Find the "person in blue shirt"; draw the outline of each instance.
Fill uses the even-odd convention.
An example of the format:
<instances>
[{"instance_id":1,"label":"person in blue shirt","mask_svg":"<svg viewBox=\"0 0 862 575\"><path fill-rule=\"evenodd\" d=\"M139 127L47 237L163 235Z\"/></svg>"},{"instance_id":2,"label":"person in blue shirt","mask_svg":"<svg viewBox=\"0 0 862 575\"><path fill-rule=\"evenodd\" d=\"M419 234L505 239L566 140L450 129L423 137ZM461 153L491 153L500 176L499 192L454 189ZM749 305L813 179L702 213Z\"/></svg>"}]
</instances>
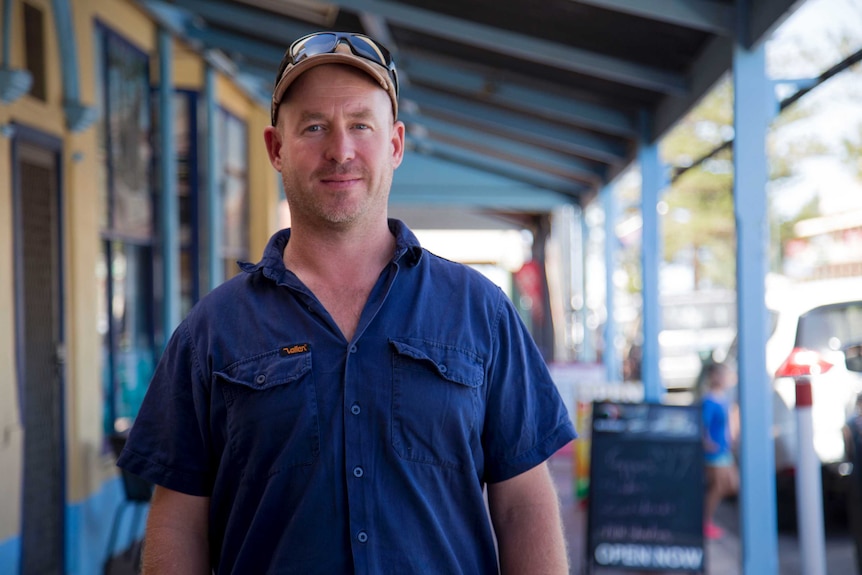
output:
<instances>
[{"instance_id":1,"label":"person in blue shirt","mask_svg":"<svg viewBox=\"0 0 862 575\"><path fill-rule=\"evenodd\" d=\"M541 355L507 296L479 273L426 252L403 222L387 218L387 205L393 174L403 158L405 127L398 119L398 79L394 61L383 46L364 35L323 31L292 43L279 69L272 101L272 125L263 131L270 162L282 177L291 215L291 228L275 233L258 264L241 263L241 273L203 298L175 331L158 366L118 465L156 484L148 520L143 559L144 573L217 573L424 574L569 573L558 500L545 460L575 437L573 426Z\"/></svg>"},{"instance_id":2,"label":"person in blue shirt","mask_svg":"<svg viewBox=\"0 0 862 575\"><path fill-rule=\"evenodd\" d=\"M719 505L724 498L738 492L739 479L732 447L736 424L736 409L730 404L729 389L734 383L734 374L727 365L720 363L712 363L705 370L707 389L702 400L702 409L704 428L705 475L707 486L705 498L704 525L704 535L711 540L723 537L723 530L714 523L714 515Z\"/></svg>"}]
</instances>

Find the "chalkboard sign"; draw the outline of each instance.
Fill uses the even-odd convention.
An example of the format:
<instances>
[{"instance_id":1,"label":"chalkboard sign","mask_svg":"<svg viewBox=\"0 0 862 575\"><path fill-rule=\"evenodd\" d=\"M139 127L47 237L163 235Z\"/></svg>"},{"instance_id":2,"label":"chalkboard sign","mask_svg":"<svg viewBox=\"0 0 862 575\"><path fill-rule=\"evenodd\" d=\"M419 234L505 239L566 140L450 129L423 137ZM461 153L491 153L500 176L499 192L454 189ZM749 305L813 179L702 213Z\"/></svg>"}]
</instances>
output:
<instances>
[{"instance_id":1,"label":"chalkboard sign","mask_svg":"<svg viewBox=\"0 0 862 575\"><path fill-rule=\"evenodd\" d=\"M702 573L704 569L703 510L704 492L702 426L699 406L674 406L642 403L636 404L597 402L593 404L587 538L587 563L589 572L602 568L649 571Z\"/></svg>"}]
</instances>

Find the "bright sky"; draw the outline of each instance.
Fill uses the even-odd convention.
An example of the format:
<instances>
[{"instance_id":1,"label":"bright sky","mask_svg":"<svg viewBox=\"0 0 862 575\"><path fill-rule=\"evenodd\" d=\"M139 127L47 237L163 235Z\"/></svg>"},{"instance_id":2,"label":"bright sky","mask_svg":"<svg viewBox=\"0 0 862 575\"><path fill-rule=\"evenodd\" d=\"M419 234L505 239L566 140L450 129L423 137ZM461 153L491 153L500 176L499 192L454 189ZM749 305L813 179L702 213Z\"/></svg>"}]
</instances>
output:
<instances>
[{"instance_id":1,"label":"bright sky","mask_svg":"<svg viewBox=\"0 0 862 575\"><path fill-rule=\"evenodd\" d=\"M802 176L774 186L770 190L778 209L786 213L793 212L816 194L820 195L822 212L830 213L862 209L862 184L838 157L843 137L858 141L862 136L862 71L857 67L841 73L814 90L798 103L816 112L809 116L775 132L774 145L802 145L815 140L825 145L828 153L812 157L796 166ZM774 79L815 77L862 47L862 0L807 0L776 32L767 46L769 75Z\"/></svg>"}]
</instances>

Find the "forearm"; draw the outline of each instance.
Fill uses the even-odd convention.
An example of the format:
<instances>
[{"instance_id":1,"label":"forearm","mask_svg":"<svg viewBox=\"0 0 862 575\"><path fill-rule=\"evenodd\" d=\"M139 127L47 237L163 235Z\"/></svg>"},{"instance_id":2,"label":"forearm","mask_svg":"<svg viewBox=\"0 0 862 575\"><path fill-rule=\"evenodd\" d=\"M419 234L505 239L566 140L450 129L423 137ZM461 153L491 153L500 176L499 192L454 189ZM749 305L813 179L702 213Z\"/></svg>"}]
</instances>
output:
<instances>
[{"instance_id":1,"label":"forearm","mask_svg":"<svg viewBox=\"0 0 862 575\"><path fill-rule=\"evenodd\" d=\"M208 575L212 572L209 560L208 523L208 499L180 494L160 488L156 488L148 519L143 551L142 575Z\"/></svg>"},{"instance_id":2,"label":"forearm","mask_svg":"<svg viewBox=\"0 0 862 575\"><path fill-rule=\"evenodd\" d=\"M207 542L194 537L188 537L187 533L181 530L166 528L148 528L143 550L142 575L196 574L209 575L211 571L208 558L208 547Z\"/></svg>"},{"instance_id":3,"label":"forearm","mask_svg":"<svg viewBox=\"0 0 862 575\"><path fill-rule=\"evenodd\" d=\"M491 487L490 496L493 523L498 543L501 575L565 575L569 573L568 560L558 499L547 468L544 464L528 472L532 477L523 490L500 495L499 488Z\"/></svg>"},{"instance_id":4,"label":"forearm","mask_svg":"<svg viewBox=\"0 0 862 575\"><path fill-rule=\"evenodd\" d=\"M513 512L511 517L495 527L498 539L501 575L564 575L569 572L566 548L558 506L554 505L549 507L524 509Z\"/></svg>"}]
</instances>

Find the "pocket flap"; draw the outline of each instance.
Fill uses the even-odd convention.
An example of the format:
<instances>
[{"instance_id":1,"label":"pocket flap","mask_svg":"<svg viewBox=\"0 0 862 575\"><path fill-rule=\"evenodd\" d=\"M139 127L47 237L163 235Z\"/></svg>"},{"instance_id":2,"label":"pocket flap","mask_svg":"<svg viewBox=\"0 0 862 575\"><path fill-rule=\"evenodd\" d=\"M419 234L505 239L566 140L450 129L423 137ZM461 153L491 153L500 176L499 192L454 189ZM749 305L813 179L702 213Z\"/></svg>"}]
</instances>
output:
<instances>
[{"instance_id":1,"label":"pocket flap","mask_svg":"<svg viewBox=\"0 0 862 575\"><path fill-rule=\"evenodd\" d=\"M413 359L435 370L439 376L449 381L471 387L478 387L482 385L484 378L483 361L471 353L451 346L417 339L402 340L390 339L390 342L397 353L401 356Z\"/></svg>"},{"instance_id":2,"label":"pocket flap","mask_svg":"<svg viewBox=\"0 0 862 575\"><path fill-rule=\"evenodd\" d=\"M291 353L288 351L301 346L283 348L236 362L224 370L216 373L220 377L230 382L258 390L262 390L287 383L298 379L312 369L311 354L306 345L305 351Z\"/></svg>"}]
</instances>

